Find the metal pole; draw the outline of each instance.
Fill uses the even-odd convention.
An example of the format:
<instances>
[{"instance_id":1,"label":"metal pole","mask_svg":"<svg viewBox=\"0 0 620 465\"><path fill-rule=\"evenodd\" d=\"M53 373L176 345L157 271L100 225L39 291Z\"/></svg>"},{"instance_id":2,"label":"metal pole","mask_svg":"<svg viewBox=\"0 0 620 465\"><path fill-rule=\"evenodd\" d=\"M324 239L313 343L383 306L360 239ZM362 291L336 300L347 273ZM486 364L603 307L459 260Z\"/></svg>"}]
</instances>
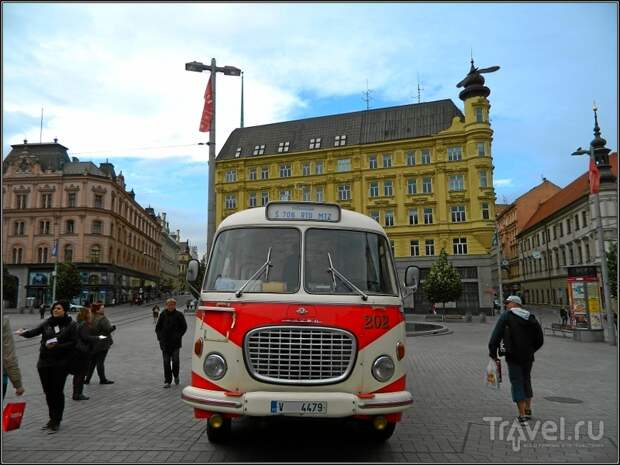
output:
<instances>
[{"instance_id":1,"label":"metal pole","mask_svg":"<svg viewBox=\"0 0 620 465\"><path fill-rule=\"evenodd\" d=\"M216 60L212 57L211 64L211 79L213 106L213 111L210 130L209 131L209 155L208 168L209 172L208 187L208 216L207 239L207 253L210 253L215 231L215 208L216 204L215 193L215 140L216 118Z\"/></svg>"},{"instance_id":2,"label":"metal pole","mask_svg":"<svg viewBox=\"0 0 620 465\"><path fill-rule=\"evenodd\" d=\"M241 113L240 124L240 128L244 128L244 89L243 72L241 72Z\"/></svg>"},{"instance_id":3,"label":"metal pole","mask_svg":"<svg viewBox=\"0 0 620 465\"><path fill-rule=\"evenodd\" d=\"M55 239L55 245L54 243L55 251L55 260L53 282L53 286L52 305L56 300L57 277L58 258L59 249L59 246L58 239ZM57 226L55 223L55 227Z\"/></svg>"},{"instance_id":4,"label":"metal pole","mask_svg":"<svg viewBox=\"0 0 620 465\"><path fill-rule=\"evenodd\" d=\"M502 280L501 257L502 253L501 248L500 236L498 227L495 232L497 240L497 251L496 256L498 272L498 293L500 308L500 314L504 310L503 287ZM494 309L493 312L494 315Z\"/></svg>"},{"instance_id":5,"label":"metal pole","mask_svg":"<svg viewBox=\"0 0 620 465\"><path fill-rule=\"evenodd\" d=\"M607 259L604 242L604 236L600 203L600 191L594 194L595 200L595 206L597 217L597 228L598 244L602 279L602 283L604 298L604 304L606 309L608 333L608 343L614 347L616 344L616 339L611 302L608 287L608 274ZM590 156L592 161L596 163L592 144L590 147Z\"/></svg>"}]
</instances>

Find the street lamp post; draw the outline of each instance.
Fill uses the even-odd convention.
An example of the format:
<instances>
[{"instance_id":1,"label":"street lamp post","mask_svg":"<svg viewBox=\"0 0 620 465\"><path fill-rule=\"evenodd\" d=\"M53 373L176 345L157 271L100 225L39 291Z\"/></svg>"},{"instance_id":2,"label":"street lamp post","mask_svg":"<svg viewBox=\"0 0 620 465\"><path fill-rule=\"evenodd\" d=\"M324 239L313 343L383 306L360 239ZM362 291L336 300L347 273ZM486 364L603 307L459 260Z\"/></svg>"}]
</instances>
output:
<instances>
[{"instance_id":1,"label":"street lamp post","mask_svg":"<svg viewBox=\"0 0 620 465\"><path fill-rule=\"evenodd\" d=\"M220 72L230 76L241 76L241 70L232 66L216 67L216 60L212 58L210 66L196 61L184 64L186 71L200 72L209 71L211 75L210 77L213 105L212 117L209 132L209 151L208 168L209 172L208 187L208 214L207 237L207 254L210 251L215 231L215 150L216 106L216 73Z\"/></svg>"},{"instance_id":2,"label":"street lamp post","mask_svg":"<svg viewBox=\"0 0 620 465\"><path fill-rule=\"evenodd\" d=\"M608 343L613 346L617 345L613 317L613 313L608 286L608 270L604 240L604 236L599 191L594 193L594 200L597 219L597 238L600 260L604 303L606 310L608 333ZM589 155L590 159L596 164L596 148L602 148L606 155L609 150L604 148L606 141L600 137L600 130L597 119L597 108L595 104L593 108L595 119L595 125L594 132L595 138L590 144L590 149L586 150L579 148L570 155L576 156L579 155Z\"/></svg>"}]
</instances>

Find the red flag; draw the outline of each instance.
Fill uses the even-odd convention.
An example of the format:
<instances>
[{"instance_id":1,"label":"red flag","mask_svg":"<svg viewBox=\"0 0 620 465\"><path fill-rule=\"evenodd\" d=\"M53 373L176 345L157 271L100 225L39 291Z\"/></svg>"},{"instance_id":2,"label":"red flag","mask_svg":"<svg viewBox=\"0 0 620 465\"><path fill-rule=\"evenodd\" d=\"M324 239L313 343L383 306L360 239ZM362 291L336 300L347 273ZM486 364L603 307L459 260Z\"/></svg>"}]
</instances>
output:
<instances>
[{"instance_id":1,"label":"red flag","mask_svg":"<svg viewBox=\"0 0 620 465\"><path fill-rule=\"evenodd\" d=\"M201 119L199 131L202 132L209 132L211 128L211 125L213 113L213 102L211 80L210 76L205 93L205 102L203 111Z\"/></svg>"},{"instance_id":2,"label":"red flag","mask_svg":"<svg viewBox=\"0 0 620 465\"><path fill-rule=\"evenodd\" d=\"M589 175L590 193L598 193L600 184L600 173L595 161L590 157L589 171Z\"/></svg>"}]
</instances>

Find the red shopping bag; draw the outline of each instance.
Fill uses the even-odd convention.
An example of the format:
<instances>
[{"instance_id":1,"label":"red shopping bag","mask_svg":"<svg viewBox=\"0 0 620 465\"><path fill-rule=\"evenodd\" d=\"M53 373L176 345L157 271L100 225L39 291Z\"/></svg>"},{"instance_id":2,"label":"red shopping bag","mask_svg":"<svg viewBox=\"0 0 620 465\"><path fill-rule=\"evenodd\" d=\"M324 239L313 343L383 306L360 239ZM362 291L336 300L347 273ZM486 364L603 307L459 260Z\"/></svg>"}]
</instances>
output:
<instances>
[{"instance_id":1,"label":"red shopping bag","mask_svg":"<svg viewBox=\"0 0 620 465\"><path fill-rule=\"evenodd\" d=\"M7 403L3 411L2 422L2 428L4 432L10 431L19 428L23 417L26 404L25 402L18 402L16 403Z\"/></svg>"}]
</instances>

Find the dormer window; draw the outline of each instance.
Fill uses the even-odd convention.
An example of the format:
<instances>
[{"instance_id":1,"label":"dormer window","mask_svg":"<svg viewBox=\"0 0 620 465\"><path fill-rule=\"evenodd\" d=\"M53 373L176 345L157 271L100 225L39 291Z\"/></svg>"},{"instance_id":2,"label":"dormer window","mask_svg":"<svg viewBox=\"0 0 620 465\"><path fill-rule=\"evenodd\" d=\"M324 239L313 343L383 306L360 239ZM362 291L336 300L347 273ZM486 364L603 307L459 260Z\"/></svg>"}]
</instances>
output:
<instances>
[{"instance_id":1,"label":"dormer window","mask_svg":"<svg viewBox=\"0 0 620 465\"><path fill-rule=\"evenodd\" d=\"M239 158L241 154L242 150L242 147L239 147L236 149L235 158Z\"/></svg>"},{"instance_id":2,"label":"dormer window","mask_svg":"<svg viewBox=\"0 0 620 465\"><path fill-rule=\"evenodd\" d=\"M346 135L337 135L336 137L335 135L334 146L342 146L346 145Z\"/></svg>"},{"instance_id":3,"label":"dormer window","mask_svg":"<svg viewBox=\"0 0 620 465\"><path fill-rule=\"evenodd\" d=\"M320 148L321 144L321 138L312 138L314 139L310 139L309 149L316 149Z\"/></svg>"},{"instance_id":4,"label":"dormer window","mask_svg":"<svg viewBox=\"0 0 620 465\"><path fill-rule=\"evenodd\" d=\"M483 109L482 107L475 107L475 112L476 122L478 123L482 123L484 122L484 118Z\"/></svg>"},{"instance_id":5,"label":"dormer window","mask_svg":"<svg viewBox=\"0 0 620 465\"><path fill-rule=\"evenodd\" d=\"M265 146L264 144L262 145L256 145L254 148L253 155L263 155L265 150Z\"/></svg>"},{"instance_id":6,"label":"dormer window","mask_svg":"<svg viewBox=\"0 0 620 465\"><path fill-rule=\"evenodd\" d=\"M278 148L278 152L280 153L284 153L289 151L290 142L288 141L284 142L280 142Z\"/></svg>"}]
</instances>

